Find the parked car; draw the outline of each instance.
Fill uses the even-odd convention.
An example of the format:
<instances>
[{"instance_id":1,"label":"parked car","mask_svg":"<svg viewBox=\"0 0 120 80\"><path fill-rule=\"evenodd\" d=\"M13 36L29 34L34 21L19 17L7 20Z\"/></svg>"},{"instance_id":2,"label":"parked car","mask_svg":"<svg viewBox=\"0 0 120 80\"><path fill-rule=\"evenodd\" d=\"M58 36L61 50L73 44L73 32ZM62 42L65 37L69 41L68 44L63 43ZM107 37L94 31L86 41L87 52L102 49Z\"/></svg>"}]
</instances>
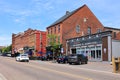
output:
<instances>
[{"instance_id":1,"label":"parked car","mask_svg":"<svg viewBox=\"0 0 120 80\"><path fill-rule=\"evenodd\" d=\"M46 61L47 60L47 56L45 55L44 55L39 58L43 61Z\"/></svg>"},{"instance_id":2,"label":"parked car","mask_svg":"<svg viewBox=\"0 0 120 80\"><path fill-rule=\"evenodd\" d=\"M16 57L16 61L20 61L18 62L22 61L26 61L29 62L29 59L28 54L20 54Z\"/></svg>"},{"instance_id":3,"label":"parked car","mask_svg":"<svg viewBox=\"0 0 120 80\"><path fill-rule=\"evenodd\" d=\"M67 63L68 61L68 56L60 56L57 58L57 62L60 63Z\"/></svg>"},{"instance_id":4,"label":"parked car","mask_svg":"<svg viewBox=\"0 0 120 80\"><path fill-rule=\"evenodd\" d=\"M68 61L69 64L75 63L73 64L84 64L82 63L87 64L88 63L88 59L87 56L82 55L84 54L71 54L70 56L69 54Z\"/></svg>"}]
</instances>

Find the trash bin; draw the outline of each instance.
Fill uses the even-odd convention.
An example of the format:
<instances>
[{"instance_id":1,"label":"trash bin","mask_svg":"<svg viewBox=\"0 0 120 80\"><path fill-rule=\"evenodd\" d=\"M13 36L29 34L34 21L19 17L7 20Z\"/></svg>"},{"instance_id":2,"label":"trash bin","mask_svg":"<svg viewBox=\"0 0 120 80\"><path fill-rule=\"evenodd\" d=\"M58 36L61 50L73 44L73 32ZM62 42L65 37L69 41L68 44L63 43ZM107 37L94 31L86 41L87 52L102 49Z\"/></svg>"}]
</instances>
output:
<instances>
[{"instance_id":1,"label":"trash bin","mask_svg":"<svg viewBox=\"0 0 120 80\"><path fill-rule=\"evenodd\" d=\"M120 72L120 57L113 57L112 60L113 68L113 72L116 73Z\"/></svg>"}]
</instances>

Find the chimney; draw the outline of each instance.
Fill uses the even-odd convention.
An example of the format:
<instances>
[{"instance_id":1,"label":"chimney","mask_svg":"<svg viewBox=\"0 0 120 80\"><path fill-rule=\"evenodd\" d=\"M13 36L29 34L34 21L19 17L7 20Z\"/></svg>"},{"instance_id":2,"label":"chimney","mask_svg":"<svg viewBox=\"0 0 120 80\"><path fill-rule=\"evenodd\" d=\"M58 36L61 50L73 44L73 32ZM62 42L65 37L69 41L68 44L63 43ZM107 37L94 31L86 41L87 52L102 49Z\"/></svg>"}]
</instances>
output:
<instances>
[{"instance_id":1,"label":"chimney","mask_svg":"<svg viewBox=\"0 0 120 80\"><path fill-rule=\"evenodd\" d=\"M70 12L68 11L66 11L66 15L70 14Z\"/></svg>"}]
</instances>

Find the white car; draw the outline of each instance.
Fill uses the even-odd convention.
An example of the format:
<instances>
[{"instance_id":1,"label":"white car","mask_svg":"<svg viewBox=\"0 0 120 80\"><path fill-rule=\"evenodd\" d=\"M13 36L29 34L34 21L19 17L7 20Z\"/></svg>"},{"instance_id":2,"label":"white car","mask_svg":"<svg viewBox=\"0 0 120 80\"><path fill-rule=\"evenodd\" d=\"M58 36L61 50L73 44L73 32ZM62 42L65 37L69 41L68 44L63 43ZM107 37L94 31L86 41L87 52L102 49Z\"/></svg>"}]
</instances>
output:
<instances>
[{"instance_id":1,"label":"white car","mask_svg":"<svg viewBox=\"0 0 120 80\"><path fill-rule=\"evenodd\" d=\"M20 61L18 62L22 61L26 61L29 62L29 59L28 54L20 54L16 57L16 61Z\"/></svg>"}]
</instances>

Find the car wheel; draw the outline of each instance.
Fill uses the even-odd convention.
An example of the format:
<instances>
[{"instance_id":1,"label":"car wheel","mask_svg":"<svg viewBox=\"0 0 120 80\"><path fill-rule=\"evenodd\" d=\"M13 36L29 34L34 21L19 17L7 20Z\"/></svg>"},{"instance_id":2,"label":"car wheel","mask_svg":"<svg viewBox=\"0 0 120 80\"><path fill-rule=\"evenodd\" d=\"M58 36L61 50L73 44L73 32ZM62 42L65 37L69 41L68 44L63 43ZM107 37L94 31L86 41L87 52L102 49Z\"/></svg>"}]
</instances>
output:
<instances>
[{"instance_id":1,"label":"car wheel","mask_svg":"<svg viewBox=\"0 0 120 80\"><path fill-rule=\"evenodd\" d=\"M67 61L64 62L67 63Z\"/></svg>"},{"instance_id":2,"label":"car wheel","mask_svg":"<svg viewBox=\"0 0 120 80\"><path fill-rule=\"evenodd\" d=\"M85 65L86 64L89 62L85 61Z\"/></svg>"},{"instance_id":3,"label":"car wheel","mask_svg":"<svg viewBox=\"0 0 120 80\"><path fill-rule=\"evenodd\" d=\"M68 63L71 65L73 63Z\"/></svg>"},{"instance_id":4,"label":"car wheel","mask_svg":"<svg viewBox=\"0 0 120 80\"><path fill-rule=\"evenodd\" d=\"M16 61L18 61L17 58Z\"/></svg>"},{"instance_id":5,"label":"car wheel","mask_svg":"<svg viewBox=\"0 0 120 80\"><path fill-rule=\"evenodd\" d=\"M26 61L29 62L29 60Z\"/></svg>"}]
</instances>

